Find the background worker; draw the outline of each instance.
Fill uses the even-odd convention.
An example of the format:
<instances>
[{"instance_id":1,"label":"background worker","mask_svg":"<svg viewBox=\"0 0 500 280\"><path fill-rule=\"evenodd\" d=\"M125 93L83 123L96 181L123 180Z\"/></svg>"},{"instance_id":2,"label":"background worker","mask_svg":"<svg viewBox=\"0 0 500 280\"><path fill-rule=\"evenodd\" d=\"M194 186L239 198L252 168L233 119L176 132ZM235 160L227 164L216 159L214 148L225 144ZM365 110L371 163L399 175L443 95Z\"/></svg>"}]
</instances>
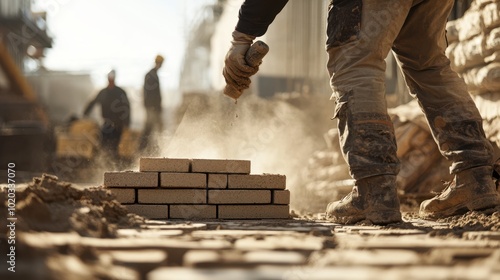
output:
<instances>
[{"instance_id":1,"label":"background worker","mask_svg":"<svg viewBox=\"0 0 500 280\"><path fill-rule=\"evenodd\" d=\"M362 220L369 220L376 224L386 224L401 221L400 206L396 188L396 176L400 170L394 128L388 113L385 98L385 59L392 49L398 59L411 94L418 102L427 119L434 138L443 156L452 162L450 169L455 178L441 194L421 204L420 215L425 218L438 218L453 215L465 210L473 210L493 207L500 204L500 195L496 190L492 178L493 150L484 133L481 117L461 78L451 69L449 59L444 55L447 45L445 35L446 22L453 5L453 0L434 1L430 0L332 0L329 4L326 47L329 57L327 66L333 93L331 97L336 103L334 116L338 121L341 148L355 182L352 192L340 201L330 203L327 208L327 216L335 222L346 223L355 223ZM259 69L245 64L244 55L256 37L263 35L276 16L286 4L287 0L246 0L240 8L239 19L234 31L232 45L226 56L223 74L228 84L242 90L249 87L250 77Z\"/></svg>"},{"instance_id":2,"label":"background worker","mask_svg":"<svg viewBox=\"0 0 500 280\"><path fill-rule=\"evenodd\" d=\"M108 152L114 159L118 158L118 148L123 130L130 126L130 104L126 92L115 84L116 72L113 70L107 74L108 82L108 86L100 91L97 95L86 107L84 111L84 116L88 116L96 104L100 104L103 121L101 129L103 151Z\"/></svg>"},{"instance_id":3,"label":"background worker","mask_svg":"<svg viewBox=\"0 0 500 280\"><path fill-rule=\"evenodd\" d=\"M146 119L143 133L140 145L140 150L144 150L147 146L151 144L153 131L159 133L163 130L162 107L162 100L158 75L158 71L162 66L164 59L161 55L157 55L155 59L155 66L146 75L144 81L143 94L145 110L146 110Z\"/></svg>"}]
</instances>

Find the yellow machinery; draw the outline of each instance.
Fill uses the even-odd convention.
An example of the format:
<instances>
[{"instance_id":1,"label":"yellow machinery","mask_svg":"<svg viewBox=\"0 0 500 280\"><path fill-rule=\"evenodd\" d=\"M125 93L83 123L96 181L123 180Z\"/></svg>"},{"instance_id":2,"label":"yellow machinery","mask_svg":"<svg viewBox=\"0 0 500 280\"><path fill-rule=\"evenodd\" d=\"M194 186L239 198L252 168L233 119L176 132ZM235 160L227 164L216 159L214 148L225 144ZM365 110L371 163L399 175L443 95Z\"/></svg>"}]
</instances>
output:
<instances>
[{"instance_id":1,"label":"yellow machinery","mask_svg":"<svg viewBox=\"0 0 500 280\"><path fill-rule=\"evenodd\" d=\"M98 123L91 119L80 119L72 122L68 127L63 129L61 128L56 133L57 142L56 143L56 156L59 158L81 158L90 160L96 157L100 148L100 129ZM131 160L138 155L137 154L140 138L140 133L129 129L125 129L122 134L121 140L118 149L120 157L126 160Z\"/></svg>"}]
</instances>

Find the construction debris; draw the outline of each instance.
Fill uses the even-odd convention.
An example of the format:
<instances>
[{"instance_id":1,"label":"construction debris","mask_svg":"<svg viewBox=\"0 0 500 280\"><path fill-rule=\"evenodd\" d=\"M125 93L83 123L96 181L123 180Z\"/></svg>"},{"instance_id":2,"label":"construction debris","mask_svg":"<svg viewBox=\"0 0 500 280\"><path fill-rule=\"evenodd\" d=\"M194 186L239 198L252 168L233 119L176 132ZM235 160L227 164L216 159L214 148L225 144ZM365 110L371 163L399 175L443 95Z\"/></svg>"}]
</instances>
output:
<instances>
[{"instance_id":1,"label":"construction debris","mask_svg":"<svg viewBox=\"0 0 500 280\"><path fill-rule=\"evenodd\" d=\"M106 238L115 237L119 226L135 227L144 221L141 217L128 213L127 209L123 206L108 192L101 188L78 189L69 183L59 181L55 176L44 174L41 178L33 178L33 182L23 189L16 191L16 229L22 231L71 232L75 232L83 236ZM0 218L7 221L7 188L0 190Z\"/></svg>"}]
</instances>

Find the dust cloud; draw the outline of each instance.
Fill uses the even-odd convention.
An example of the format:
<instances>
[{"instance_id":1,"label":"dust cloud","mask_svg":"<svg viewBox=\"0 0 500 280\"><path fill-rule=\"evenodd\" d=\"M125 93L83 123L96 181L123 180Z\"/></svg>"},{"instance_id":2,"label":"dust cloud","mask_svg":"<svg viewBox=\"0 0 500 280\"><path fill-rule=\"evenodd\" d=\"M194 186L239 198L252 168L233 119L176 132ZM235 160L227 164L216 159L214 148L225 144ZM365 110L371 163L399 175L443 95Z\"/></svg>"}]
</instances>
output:
<instances>
[{"instance_id":1,"label":"dust cloud","mask_svg":"<svg viewBox=\"0 0 500 280\"><path fill-rule=\"evenodd\" d=\"M168 157L228 159L242 159L251 161L252 174L261 174L266 173L287 175L287 187L292 190L301 184L301 173L307 165L307 161L314 151L324 146L323 134L326 130L324 123L332 124L327 113L321 114L322 108L310 99L293 102L277 99L263 99L254 95L244 96L239 99L237 103L221 94L192 96L184 102L187 106L179 111L177 129L170 135L165 135L161 138L158 152L159 156ZM322 97L323 105L327 99Z\"/></svg>"}]
</instances>

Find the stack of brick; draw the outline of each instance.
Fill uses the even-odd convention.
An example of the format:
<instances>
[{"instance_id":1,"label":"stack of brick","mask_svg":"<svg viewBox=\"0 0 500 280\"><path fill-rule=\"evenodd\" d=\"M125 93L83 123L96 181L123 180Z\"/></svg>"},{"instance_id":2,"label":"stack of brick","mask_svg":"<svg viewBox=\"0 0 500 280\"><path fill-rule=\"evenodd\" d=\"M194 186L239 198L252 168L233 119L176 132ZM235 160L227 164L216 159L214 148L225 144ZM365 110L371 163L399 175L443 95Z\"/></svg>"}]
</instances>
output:
<instances>
[{"instance_id":1,"label":"stack of brick","mask_svg":"<svg viewBox=\"0 0 500 280\"><path fill-rule=\"evenodd\" d=\"M125 172L105 172L104 177L104 186L114 194L119 202L125 205L132 212L151 219L283 219L289 217L290 192L286 188L286 179L285 175L265 174L260 175L250 174L250 161L242 160L190 159L157 158L141 158L138 172L129 171Z\"/></svg>"}]
</instances>

